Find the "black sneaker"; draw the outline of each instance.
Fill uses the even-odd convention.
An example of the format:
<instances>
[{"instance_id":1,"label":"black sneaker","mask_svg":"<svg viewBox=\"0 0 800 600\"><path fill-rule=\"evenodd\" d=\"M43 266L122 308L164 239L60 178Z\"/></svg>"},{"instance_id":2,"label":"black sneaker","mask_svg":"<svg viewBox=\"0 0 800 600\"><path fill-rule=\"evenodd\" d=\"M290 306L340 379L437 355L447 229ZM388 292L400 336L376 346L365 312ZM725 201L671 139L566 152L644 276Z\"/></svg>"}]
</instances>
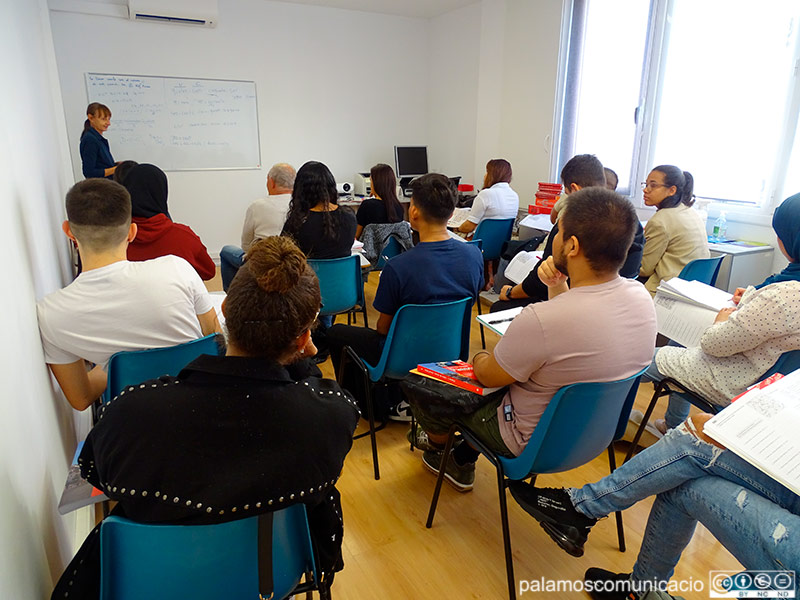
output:
<instances>
[{"instance_id":1,"label":"black sneaker","mask_svg":"<svg viewBox=\"0 0 800 600\"><path fill-rule=\"evenodd\" d=\"M444 478L459 492L467 492L472 490L474 486L475 474L475 463L468 463L462 466L457 464L451 452L446 463L445 474ZM423 452L422 458L424 466L434 473L438 475L443 452L435 450L429 450Z\"/></svg>"},{"instance_id":2,"label":"black sneaker","mask_svg":"<svg viewBox=\"0 0 800 600\"><path fill-rule=\"evenodd\" d=\"M406 422L411 422L412 418L410 405L404 400L403 400L389 408L388 418L393 421Z\"/></svg>"},{"instance_id":3,"label":"black sneaker","mask_svg":"<svg viewBox=\"0 0 800 600\"><path fill-rule=\"evenodd\" d=\"M578 512L574 507L566 490L553 488L536 488L530 484L523 481L511 481L508 486L512 496L523 509L537 519L542 527L559 546L572 556L579 557L584 554L584 546L590 529L597 521Z\"/></svg>"},{"instance_id":4,"label":"black sneaker","mask_svg":"<svg viewBox=\"0 0 800 600\"><path fill-rule=\"evenodd\" d=\"M587 593L595 600L640 600L640 595L633 588L633 586L630 573L614 573L610 571L598 568L589 568L584 575L584 582Z\"/></svg>"}]
</instances>

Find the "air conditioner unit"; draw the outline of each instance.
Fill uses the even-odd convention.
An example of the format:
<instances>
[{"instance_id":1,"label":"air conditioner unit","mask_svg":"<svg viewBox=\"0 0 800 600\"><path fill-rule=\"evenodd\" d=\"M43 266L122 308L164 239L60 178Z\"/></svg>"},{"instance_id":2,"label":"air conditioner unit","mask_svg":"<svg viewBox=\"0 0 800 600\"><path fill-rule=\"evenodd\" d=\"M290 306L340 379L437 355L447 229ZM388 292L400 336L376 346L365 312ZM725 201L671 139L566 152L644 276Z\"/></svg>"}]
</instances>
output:
<instances>
[{"instance_id":1,"label":"air conditioner unit","mask_svg":"<svg viewBox=\"0 0 800 600\"><path fill-rule=\"evenodd\" d=\"M211 27L215 27L218 19L218 0L128 0L129 18L133 20L162 22Z\"/></svg>"}]
</instances>

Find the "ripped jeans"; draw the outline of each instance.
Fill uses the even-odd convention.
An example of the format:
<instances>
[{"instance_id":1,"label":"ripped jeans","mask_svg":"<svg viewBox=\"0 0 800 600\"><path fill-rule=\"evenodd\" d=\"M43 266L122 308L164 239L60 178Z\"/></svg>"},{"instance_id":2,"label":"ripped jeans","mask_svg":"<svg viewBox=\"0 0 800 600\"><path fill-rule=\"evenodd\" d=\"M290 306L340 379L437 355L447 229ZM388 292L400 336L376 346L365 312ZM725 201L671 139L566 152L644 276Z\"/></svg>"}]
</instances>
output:
<instances>
[{"instance_id":1,"label":"ripped jeans","mask_svg":"<svg viewBox=\"0 0 800 600\"><path fill-rule=\"evenodd\" d=\"M567 490L576 509L587 517L600 518L618 510L624 510L643 498L657 495L633 573L634 580L669 580L684 548L689 543L697 522L702 522L715 536L748 569L794 569L800 576L800 497L731 452L716 447L697 438L693 431L684 423L600 481Z\"/></svg>"}]
</instances>

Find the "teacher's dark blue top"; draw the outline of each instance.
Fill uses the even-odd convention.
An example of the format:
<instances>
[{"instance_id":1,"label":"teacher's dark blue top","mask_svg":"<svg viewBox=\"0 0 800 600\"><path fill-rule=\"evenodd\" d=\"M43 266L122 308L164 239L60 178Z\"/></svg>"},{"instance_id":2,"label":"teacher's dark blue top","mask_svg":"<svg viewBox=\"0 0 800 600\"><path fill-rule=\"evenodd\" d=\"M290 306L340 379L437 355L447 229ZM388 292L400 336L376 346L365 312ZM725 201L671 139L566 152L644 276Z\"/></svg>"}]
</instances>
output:
<instances>
[{"instance_id":1,"label":"teacher's dark blue top","mask_svg":"<svg viewBox=\"0 0 800 600\"><path fill-rule=\"evenodd\" d=\"M80 153L82 161L82 170L85 178L101 178L105 177L105 169L113 167L115 163L110 151L108 141L97 131L91 127L83 133L80 142Z\"/></svg>"}]
</instances>

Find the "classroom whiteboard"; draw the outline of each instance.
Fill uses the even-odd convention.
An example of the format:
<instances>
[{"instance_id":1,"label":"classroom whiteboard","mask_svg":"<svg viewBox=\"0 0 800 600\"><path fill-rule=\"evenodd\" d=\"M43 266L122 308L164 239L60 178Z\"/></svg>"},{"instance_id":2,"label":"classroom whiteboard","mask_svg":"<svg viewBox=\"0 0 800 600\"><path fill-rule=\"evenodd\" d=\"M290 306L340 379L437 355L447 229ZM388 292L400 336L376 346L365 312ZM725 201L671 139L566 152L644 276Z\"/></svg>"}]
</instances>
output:
<instances>
[{"instance_id":1,"label":"classroom whiteboard","mask_svg":"<svg viewBox=\"0 0 800 600\"><path fill-rule=\"evenodd\" d=\"M86 73L88 101L104 103L112 112L111 126L104 135L109 141L112 154L117 161L130 159L142 163L152 163L167 171L218 169L252 169L261 167L255 82L244 81Z\"/></svg>"}]
</instances>

